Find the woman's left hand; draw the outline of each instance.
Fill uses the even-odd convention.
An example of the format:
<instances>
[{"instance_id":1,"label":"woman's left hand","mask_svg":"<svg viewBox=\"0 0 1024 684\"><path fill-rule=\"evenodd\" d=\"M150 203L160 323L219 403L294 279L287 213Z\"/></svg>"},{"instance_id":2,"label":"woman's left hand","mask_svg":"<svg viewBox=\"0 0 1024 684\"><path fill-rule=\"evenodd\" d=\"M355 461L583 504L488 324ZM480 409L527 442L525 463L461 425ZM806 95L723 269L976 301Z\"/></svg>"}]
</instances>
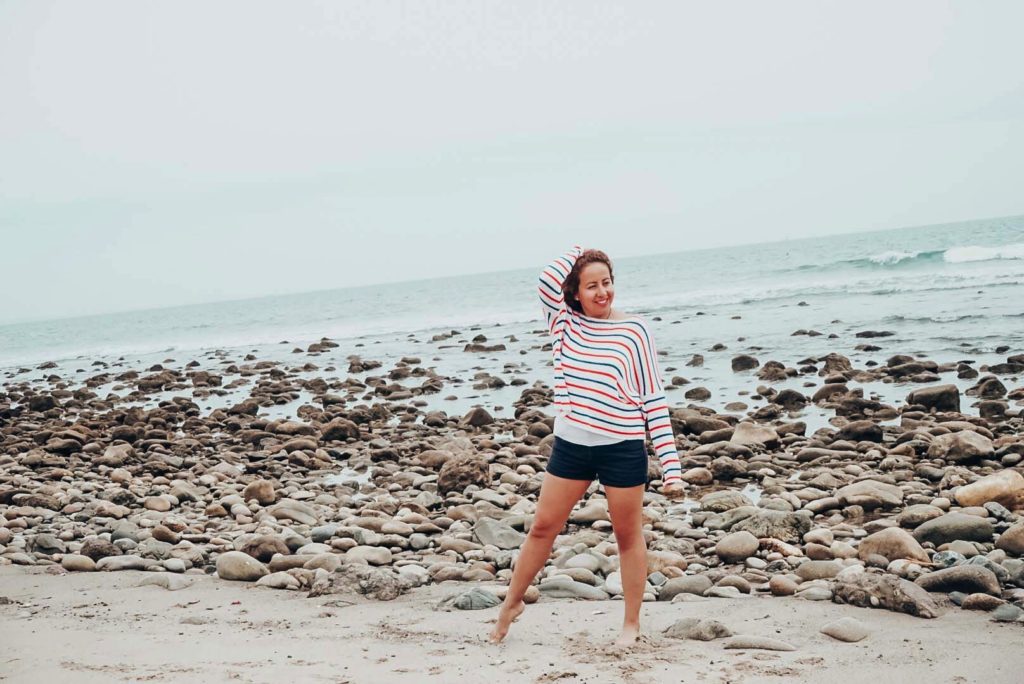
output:
<instances>
[{"instance_id":1,"label":"woman's left hand","mask_svg":"<svg viewBox=\"0 0 1024 684\"><path fill-rule=\"evenodd\" d=\"M685 495L686 487L685 483L679 480L675 480L663 486L662 491L665 496L671 499L681 498Z\"/></svg>"}]
</instances>

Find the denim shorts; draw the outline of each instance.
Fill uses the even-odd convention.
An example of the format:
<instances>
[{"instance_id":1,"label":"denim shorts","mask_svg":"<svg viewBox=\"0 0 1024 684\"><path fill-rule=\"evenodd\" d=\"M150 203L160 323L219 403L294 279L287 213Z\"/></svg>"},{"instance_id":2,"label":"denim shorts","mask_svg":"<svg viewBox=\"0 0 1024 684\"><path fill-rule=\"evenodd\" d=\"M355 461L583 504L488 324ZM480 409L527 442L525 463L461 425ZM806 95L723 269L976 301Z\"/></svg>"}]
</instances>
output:
<instances>
[{"instance_id":1,"label":"denim shorts","mask_svg":"<svg viewBox=\"0 0 1024 684\"><path fill-rule=\"evenodd\" d=\"M554 446L546 468L547 472L558 477L576 480L592 480L597 478L602 485L614 487L632 487L647 484L648 459L644 439L625 440L611 445L589 446L578 445L555 436Z\"/></svg>"}]
</instances>

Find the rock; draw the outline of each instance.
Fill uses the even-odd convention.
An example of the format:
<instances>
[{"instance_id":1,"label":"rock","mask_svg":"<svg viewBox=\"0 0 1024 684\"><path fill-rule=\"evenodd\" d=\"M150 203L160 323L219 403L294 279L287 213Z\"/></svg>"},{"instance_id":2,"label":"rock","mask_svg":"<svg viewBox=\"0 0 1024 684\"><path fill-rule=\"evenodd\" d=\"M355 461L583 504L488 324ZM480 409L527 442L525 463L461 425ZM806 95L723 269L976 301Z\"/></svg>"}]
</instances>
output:
<instances>
[{"instance_id":1,"label":"rock","mask_svg":"<svg viewBox=\"0 0 1024 684\"><path fill-rule=\"evenodd\" d=\"M735 357L731 360L731 367L734 372L740 372L754 369L760 366L760 362L754 357L746 354L742 354Z\"/></svg>"},{"instance_id":2,"label":"rock","mask_svg":"<svg viewBox=\"0 0 1024 684\"><path fill-rule=\"evenodd\" d=\"M993 610L1006 603L1005 601L998 597L983 593L974 593L965 597L960 606L966 610L978 610L987 612Z\"/></svg>"},{"instance_id":3,"label":"rock","mask_svg":"<svg viewBox=\"0 0 1024 684\"><path fill-rule=\"evenodd\" d=\"M96 562L96 570L102 571L145 570L154 566L159 566L156 560L143 558L137 555L124 555L120 556L109 556L102 558Z\"/></svg>"},{"instance_id":4,"label":"rock","mask_svg":"<svg viewBox=\"0 0 1024 684\"><path fill-rule=\"evenodd\" d=\"M931 559L915 538L908 531L895 527L890 527L871 534L862 540L857 548L858 558L866 561L870 555L876 554L890 561L901 559L906 559L922 563L930 563Z\"/></svg>"},{"instance_id":5,"label":"rock","mask_svg":"<svg viewBox=\"0 0 1024 684\"><path fill-rule=\"evenodd\" d=\"M833 597L832 591L826 586L816 584L812 584L807 586L801 586L797 591L795 595L799 599L814 601L830 601Z\"/></svg>"},{"instance_id":6,"label":"rock","mask_svg":"<svg viewBox=\"0 0 1024 684\"><path fill-rule=\"evenodd\" d=\"M739 521L730 528L732 532L746 531L758 538L771 537L784 542L799 542L803 535L810 529L811 521L809 517L801 514L767 509L758 509L755 513Z\"/></svg>"},{"instance_id":7,"label":"rock","mask_svg":"<svg viewBox=\"0 0 1024 684\"><path fill-rule=\"evenodd\" d=\"M992 620L998 622L1013 622L1024 621L1024 610L1011 603L1007 603L993 610L991 616Z\"/></svg>"},{"instance_id":8,"label":"rock","mask_svg":"<svg viewBox=\"0 0 1024 684\"><path fill-rule=\"evenodd\" d=\"M265 565L249 555L240 551L228 551L218 556L216 563L216 570L219 578L227 580L252 582L270 573Z\"/></svg>"},{"instance_id":9,"label":"rock","mask_svg":"<svg viewBox=\"0 0 1024 684\"><path fill-rule=\"evenodd\" d=\"M737 635L731 637L723 644L723 648L728 649L753 649L777 651L795 651L795 647L783 641L771 638L748 635Z\"/></svg>"},{"instance_id":10,"label":"rock","mask_svg":"<svg viewBox=\"0 0 1024 684\"><path fill-rule=\"evenodd\" d=\"M266 511L279 520L291 520L306 525L313 526L317 524L318 520L316 511L308 504L290 499L284 499Z\"/></svg>"},{"instance_id":11,"label":"rock","mask_svg":"<svg viewBox=\"0 0 1024 684\"><path fill-rule=\"evenodd\" d=\"M526 539L526 535L514 529L506 523L491 518L483 517L474 524L474 533L478 541L483 544L495 546L501 549L518 549Z\"/></svg>"},{"instance_id":12,"label":"rock","mask_svg":"<svg viewBox=\"0 0 1024 684\"><path fill-rule=\"evenodd\" d=\"M468 485L475 485L482 488L487 488L490 483L489 465L484 457L474 454L463 454L454 457L445 462L438 475L437 485L439 494L445 495L451 492L462 492Z\"/></svg>"},{"instance_id":13,"label":"rock","mask_svg":"<svg viewBox=\"0 0 1024 684\"><path fill-rule=\"evenodd\" d=\"M1013 525L1002 533L996 541L996 548L1017 556L1024 556L1024 520Z\"/></svg>"},{"instance_id":14,"label":"rock","mask_svg":"<svg viewBox=\"0 0 1024 684\"><path fill-rule=\"evenodd\" d=\"M918 389L909 393L906 398L907 404L919 404L929 409L940 411L960 412L960 392L956 385L949 384Z\"/></svg>"},{"instance_id":15,"label":"rock","mask_svg":"<svg viewBox=\"0 0 1024 684\"><path fill-rule=\"evenodd\" d=\"M296 590L301 588L301 583L298 578L285 571L280 571L265 575L257 580L256 585L273 589L292 590Z\"/></svg>"},{"instance_id":16,"label":"rock","mask_svg":"<svg viewBox=\"0 0 1024 684\"><path fill-rule=\"evenodd\" d=\"M387 601L395 599L403 593L406 588L395 574L389 570L358 564L346 564L333 573L328 573L326 578L315 581L308 596L313 597L330 594L361 594L373 600Z\"/></svg>"},{"instance_id":17,"label":"rock","mask_svg":"<svg viewBox=\"0 0 1024 684\"><path fill-rule=\"evenodd\" d=\"M702 467L698 467L689 469L683 472L681 476L682 480L689 484L700 486L706 486L712 484L714 479L713 475L709 469Z\"/></svg>"},{"instance_id":18,"label":"rock","mask_svg":"<svg viewBox=\"0 0 1024 684\"><path fill-rule=\"evenodd\" d=\"M494 419L488 411L482 407L474 407L462 417L459 423L461 427L481 427L494 423Z\"/></svg>"},{"instance_id":19,"label":"rock","mask_svg":"<svg viewBox=\"0 0 1024 684\"><path fill-rule=\"evenodd\" d=\"M359 439L361 435L358 425L353 421L343 418L336 418L323 426L321 433L322 440L327 441L339 441L349 439Z\"/></svg>"},{"instance_id":20,"label":"rock","mask_svg":"<svg viewBox=\"0 0 1024 684\"><path fill-rule=\"evenodd\" d=\"M928 453L928 458L940 458L953 463L963 463L975 461L982 458L991 458L994 452L993 442L985 436L971 430L963 430L961 431L940 435L934 438L929 446Z\"/></svg>"},{"instance_id":21,"label":"rock","mask_svg":"<svg viewBox=\"0 0 1024 684\"><path fill-rule=\"evenodd\" d=\"M94 571L97 565L93 559L87 556L76 554L66 554L61 561L61 567L69 571Z\"/></svg>"},{"instance_id":22,"label":"rock","mask_svg":"<svg viewBox=\"0 0 1024 684\"><path fill-rule=\"evenodd\" d=\"M834 578L841 571L843 567L838 561L832 560L808 560L796 567L795 574L805 581Z\"/></svg>"},{"instance_id":23,"label":"rock","mask_svg":"<svg viewBox=\"0 0 1024 684\"><path fill-rule=\"evenodd\" d=\"M368 546L357 546L348 550L345 554L345 561L349 563L356 563L380 566L389 565L392 561L392 554L390 550L382 547Z\"/></svg>"},{"instance_id":24,"label":"rock","mask_svg":"<svg viewBox=\"0 0 1024 684\"><path fill-rule=\"evenodd\" d=\"M577 598L589 600L605 600L610 597L604 590L576 581L565 575L555 575L542 581L539 588L541 594L557 598Z\"/></svg>"},{"instance_id":25,"label":"rock","mask_svg":"<svg viewBox=\"0 0 1024 684\"><path fill-rule=\"evenodd\" d=\"M756 554L759 544L757 537L746 531L740 531L731 533L722 538L715 546L715 552L724 563L732 563L741 562L747 558Z\"/></svg>"},{"instance_id":26,"label":"rock","mask_svg":"<svg viewBox=\"0 0 1024 684\"><path fill-rule=\"evenodd\" d=\"M249 539L237 549L262 562L269 562L275 554L288 555L292 552L282 538L271 535L259 535Z\"/></svg>"},{"instance_id":27,"label":"rock","mask_svg":"<svg viewBox=\"0 0 1024 684\"><path fill-rule=\"evenodd\" d=\"M707 494L700 499L700 504L701 510L718 513L744 506L752 506L752 502L744 495L740 491L726 490L722 490Z\"/></svg>"},{"instance_id":28,"label":"rock","mask_svg":"<svg viewBox=\"0 0 1024 684\"><path fill-rule=\"evenodd\" d=\"M895 508L902 505L904 496L902 489L898 486L872 480L863 480L843 487L836 491L836 496L842 506L860 506L866 510Z\"/></svg>"},{"instance_id":29,"label":"rock","mask_svg":"<svg viewBox=\"0 0 1024 684\"><path fill-rule=\"evenodd\" d=\"M915 528L927 521L942 516L945 511L939 507L928 504L914 504L906 508L896 516L896 521L900 526L908 528Z\"/></svg>"},{"instance_id":30,"label":"rock","mask_svg":"<svg viewBox=\"0 0 1024 684\"><path fill-rule=\"evenodd\" d=\"M799 586L793 579L784 575L773 575L769 581L769 590L773 596L791 596L795 594Z\"/></svg>"},{"instance_id":31,"label":"rock","mask_svg":"<svg viewBox=\"0 0 1024 684\"><path fill-rule=\"evenodd\" d=\"M1024 509L1024 476L1015 470L1006 469L981 478L973 483L960 487L956 490L955 497L960 506L981 506L988 502L996 502L1005 506L1011 510Z\"/></svg>"},{"instance_id":32,"label":"rock","mask_svg":"<svg viewBox=\"0 0 1024 684\"><path fill-rule=\"evenodd\" d=\"M479 610L491 608L500 605L502 601L499 597L492 592L482 588L473 588L468 591L458 594L442 601L440 607L451 607L461 610Z\"/></svg>"},{"instance_id":33,"label":"rock","mask_svg":"<svg viewBox=\"0 0 1024 684\"><path fill-rule=\"evenodd\" d=\"M177 591L186 588L190 586L190 582L180 575L164 572L159 573L152 573L141 580L138 586L157 586L170 591Z\"/></svg>"},{"instance_id":34,"label":"rock","mask_svg":"<svg viewBox=\"0 0 1024 684\"><path fill-rule=\"evenodd\" d=\"M991 570L977 565L961 565L937 570L921 576L916 581L917 585L931 592L941 592L962 591L966 593L984 593L998 596L1001 590L997 577Z\"/></svg>"},{"instance_id":35,"label":"rock","mask_svg":"<svg viewBox=\"0 0 1024 684\"><path fill-rule=\"evenodd\" d=\"M684 639L706 641L733 636L733 632L727 627L716 620L687 617L676 621L663 632L666 637L677 639Z\"/></svg>"},{"instance_id":36,"label":"rock","mask_svg":"<svg viewBox=\"0 0 1024 684\"><path fill-rule=\"evenodd\" d=\"M884 434L880 425L869 420L863 420L861 421L854 421L842 427L836 435L836 440L846 440L854 442L867 441L878 443L883 443Z\"/></svg>"},{"instance_id":37,"label":"rock","mask_svg":"<svg viewBox=\"0 0 1024 684\"><path fill-rule=\"evenodd\" d=\"M88 557L95 561L97 561L105 557L122 555L122 551L110 541L99 537L85 540L80 550L80 554Z\"/></svg>"},{"instance_id":38,"label":"rock","mask_svg":"<svg viewBox=\"0 0 1024 684\"><path fill-rule=\"evenodd\" d=\"M704 575L684 575L684 576L672 578L665 582L659 589L658 598L659 601L669 601L679 594L689 594L701 596L714 585L712 581Z\"/></svg>"},{"instance_id":39,"label":"rock","mask_svg":"<svg viewBox=\"0 0 1024 684\"><path fill-rule=\"evenodd\" d=\"M758 425L751 422L741 422L736 425L729 443L747 446L762 446L771 449L777 448L780 444L779 437L775 430L771 427Z\"/></svg>"},{"instance_id":40,"label":"rock","mask_svg":"<svg viewBox=\"0 0 1024 684\"><path fill-rule=\"evenodd\" d=\"M977 516L953 512L929 521L923 524L914 531L913 536L921 543L930 542L937 546L957 540L975 541L987 543L992 542L993 528L991 522L985 518Z\"/></svg>"},{"instance_id":41,"label":"rock","mask_svg":"<svg viewBox=\"0 0 1024 684\"><path fill-rule=\"evenodd\" d=\"M264 506L268 506L274 503L276 499L276 494L272 483L266 480L261 479L252 482L247 485L243 491L242 498L246 501L254 499Z\"/></svg>"},{"instance_id":42,"label":"rock","mask_svg":"<svg viewBox=\"0 0 1024 684\"><path fill-rule=\"evenodd\" d=\"M876 607L926 618L934 618L940 615L940 608L924 589L913 583L888 574L863 573L837 578L832 585L833 596L835 601L861 607Z\"/></svg>"},{"instance_id":43,"label":"rock","mask_svg":"<svg viewBox=\"0 0 1024 684\"><path fill-rule=\"evenodd\" d=\"M606 505L598 502L594 502L588 504L581 509L573 511L569 517L570 522L577 524L590 524L600 521L610 521L608 510Z\"/></svg>"},{"instance_id":44,"label":"rock","mask_svg":"<svg viewBox=\"0 0 1024 684\"><path fill-rule=\"evenodd\" d=\"M820 630L821 633L831 637L840 641L851 643L860 641L866 638L870 633L867 627L860 621L855 618L847 616L824 625Z\"/></svg>"},{"instance_id":45,"label":"rock","mask_svg":"<svg viewBox=\"0 0 1024 684\"><path fill-rule=\"evenodd\" d=\"M705 592L704 596L711 598L724 598L731 599L748 597L740 589L734 586L713 586L712 588Z\"/></svg>"}]
</instances>

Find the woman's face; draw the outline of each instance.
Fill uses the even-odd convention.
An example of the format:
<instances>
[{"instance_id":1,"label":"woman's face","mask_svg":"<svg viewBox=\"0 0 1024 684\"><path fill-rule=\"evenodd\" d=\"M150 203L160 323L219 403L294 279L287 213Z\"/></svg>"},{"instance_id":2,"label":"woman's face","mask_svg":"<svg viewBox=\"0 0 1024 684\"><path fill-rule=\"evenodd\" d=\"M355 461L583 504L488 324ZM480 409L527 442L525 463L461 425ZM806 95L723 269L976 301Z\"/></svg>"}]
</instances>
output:
<instances>
[{"instance_id":1,"label":"woman's face","mask_svg":"<svg viewBox=\"0 0 1024 684\"><path fill-rule=\"evenodd\" d=\"M614 295L614 287L609 270L606 264L599 262L593 262L583 267L580 272L579 285L577 296L585 315L596 318L608 318L611 312Z\"/></svg>"}]
</instances>

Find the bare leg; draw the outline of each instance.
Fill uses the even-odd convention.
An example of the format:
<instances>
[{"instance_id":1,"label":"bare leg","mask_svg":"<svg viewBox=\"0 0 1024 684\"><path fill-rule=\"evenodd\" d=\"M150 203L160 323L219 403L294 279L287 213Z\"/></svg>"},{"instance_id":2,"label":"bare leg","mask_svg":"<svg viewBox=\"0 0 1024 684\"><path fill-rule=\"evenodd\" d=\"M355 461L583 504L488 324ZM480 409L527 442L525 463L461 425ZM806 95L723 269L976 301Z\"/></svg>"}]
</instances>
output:
<instances>
[{"instance_id":1,"label":"bare leg","mask_svg":"<svg viewBox=\"0 0 1024 684\"><path fill-rule=\"evenodd\" d=\"M624 616L622 632L614 645L623 647L633 644L640 634L640 611L647 574L647 560L646 545L642 527L642 516L644 485L633 487L604 487L618 549L624 596Z\"/></svg>"},{"instance_id":2,"label":"bare leg","mask_svg":"<svg viewBox=\"0 0 1024 684\"><path fill-rule=\"evenodd\" d=\"M521 548L513 570L513 575L496 624L489 638L494 643L500 642L507 633L510 625L524 610L523 596L550 556L554 540L563 529L570 512L590 484L590 480L573 480L559 477L546 473L544 478L535 516L528 535Z\"/></svg>"}]
</instances>

